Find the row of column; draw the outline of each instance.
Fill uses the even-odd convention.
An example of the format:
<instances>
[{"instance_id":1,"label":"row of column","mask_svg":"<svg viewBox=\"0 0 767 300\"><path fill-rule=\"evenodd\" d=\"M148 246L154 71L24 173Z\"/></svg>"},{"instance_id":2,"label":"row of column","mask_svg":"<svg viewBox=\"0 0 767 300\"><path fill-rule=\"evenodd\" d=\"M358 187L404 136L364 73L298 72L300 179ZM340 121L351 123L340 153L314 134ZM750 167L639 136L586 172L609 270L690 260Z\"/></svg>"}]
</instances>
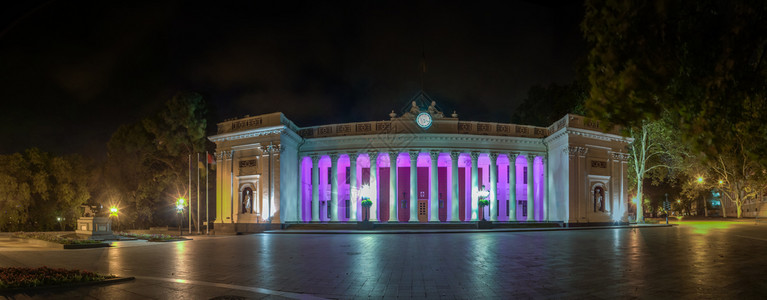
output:
<instances>
[{"instance_id":1,"label":"row of column","mask_svg":"<svg viewBox=\"0 0 767 300\"><path fill-rule=\"evenodd\" d=\"M429 204L430 214L429 222L439 222L439 216L437 162L440 151L430 151L431 167ZM453 183L449 189L451 204L451 222L459 222L459 205L458 196L459 192L458 177L458 159L461 152L454 151L449 152L451 160L450 176ZM410 165L410 215L409 222L418 222L417 215L417 159L420 151L409 151ZM390 164L390 181L389 222L397 222L397 160L398 152L389 152ZM338 153L330 153L331 165L331 177L330 222L338 222ZM310 157L312 161L312 177L311 222L319 222L319 163L320 155L313 153ZM478 160L481 153L475 151L469 153L471 160L471 200L472 204L471 221L478 221L478 194L479 190L478 175ZM489 168L490 176L490 188L491 192L489 196L491 221L497 221L498 210L497 197L497 159L500 153L494 152L489 152L492 167ZM373 192L369 196L374 204L370 209L370 221L379 221L376 206L378 193L377 174L377 151L369 151L370 165L370 188ZM509 168L509 221L516 221L516 164L517 153L506 153L510 163L515 168ZM527 221L534 221L534 155L525 155L528 170L527 175ZM350 197L351 201L350 222L356 221L356 214L358 194L356 175L356 164L359 153L349 153L350 163ZM546 191L548 172L544 171L544 199L542 208L545 213L548 195ZM545 171L546 160L544 155L543 162Z\"/></svg>"}]
</instances>

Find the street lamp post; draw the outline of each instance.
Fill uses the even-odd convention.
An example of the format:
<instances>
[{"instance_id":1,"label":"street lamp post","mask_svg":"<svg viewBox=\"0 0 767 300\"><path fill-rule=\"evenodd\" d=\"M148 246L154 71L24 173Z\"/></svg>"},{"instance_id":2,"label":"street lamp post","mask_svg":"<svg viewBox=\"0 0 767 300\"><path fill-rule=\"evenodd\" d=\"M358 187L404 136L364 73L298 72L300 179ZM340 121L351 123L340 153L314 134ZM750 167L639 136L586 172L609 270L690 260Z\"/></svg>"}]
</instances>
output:
<instances>
[{"instance_id":1,"label":"street lamp post","mask_svg":"<svg viewBox=\"0 0 767 300\"><path fill-rule=\"evenodd\" d=\"M702 200L703 200L704 214L705 217L708 217L707 206L707 204L705 198L705 193L703 193ZM697 181L699 185L703 183L704 180L703 177L699 177L698 176ZM720 182L721 184L721 179Z\"/></svg>"},{"instance_id":2,"label":"street lamp post","mask_svg":"<svg viewBox=\"0 0 767 300\"><path fill-rule=\"evenodd\" d=\"M183 198L179 198L176 203L177 216L179 228L179 236L182 236L182 225L181 218L183 214L183 210L185 206L185 199Z\"/></svg>"},{"instance_id":3,"label":"street lamp post","mask_svg":"<svg viewBox=\"0 0 767 300\"><path fill-rule=\"evenodd\" d=\"M118 208L114 206L111 206L110 209L110 217L115 217L117 221L117 229L119 232L119 221Z\"/></svg>"}]
</instances>

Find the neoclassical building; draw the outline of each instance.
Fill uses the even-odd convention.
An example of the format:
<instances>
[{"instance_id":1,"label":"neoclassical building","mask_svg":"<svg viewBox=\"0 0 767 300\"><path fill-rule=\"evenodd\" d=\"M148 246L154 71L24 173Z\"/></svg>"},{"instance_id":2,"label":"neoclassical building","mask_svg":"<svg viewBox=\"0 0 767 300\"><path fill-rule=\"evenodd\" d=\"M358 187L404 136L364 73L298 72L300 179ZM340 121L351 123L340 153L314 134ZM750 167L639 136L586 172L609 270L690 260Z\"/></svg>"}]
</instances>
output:
<instances>
[{"instance_id":1,"label":"neoclassical building","mask_svg":"<svg viewBox=\"0 0 767 300\"><path fill-rule=\"evenodd\" d=\"M626 220L629 197L627 193L627 144L631 141L615 131L603 132L597 121L570 114L548 127L460 120L456 113L446 114L424 93L418 93L408 109L399 113L391 112L387 120L299 127L280 112L226 120L218 124L218 133L208 138L217 144L217 179L215 227L219 230L242 232L255 231L259 223L316 223L357 222L363 219L362 196L374 202L369 209L369 220L375 222L470 222L485 219L497 222L535 222L602 223ZM478 199L484 194L490 205L479 212Z\"/></svg>"}]
</instances>

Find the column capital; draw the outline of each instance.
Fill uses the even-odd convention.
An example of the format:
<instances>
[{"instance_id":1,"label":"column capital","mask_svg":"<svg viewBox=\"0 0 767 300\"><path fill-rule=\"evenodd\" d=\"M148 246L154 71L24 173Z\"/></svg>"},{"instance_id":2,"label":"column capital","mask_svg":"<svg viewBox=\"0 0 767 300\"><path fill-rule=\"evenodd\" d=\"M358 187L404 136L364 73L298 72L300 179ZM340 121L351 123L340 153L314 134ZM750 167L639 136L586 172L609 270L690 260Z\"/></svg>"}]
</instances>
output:
<instances>
[{"instance_id":1,"label":"column capital","mask_svg":"<svg viewBox=\"0 0 767 300\"><path fill-rule=\"evenodd\" d=\"M224 153L224 157L227 159L232 159L234 155L234 150L231 150L227 151L223 151Z\"/></svg>"},{"instance_id":2,"label":"column capital","mask_svg":"<svg viewBox=\"0 0 767 300\"><path fill-rule=\"evenodd\" d=\"M433 160L437 160L439 156L440 152L441 151L435 150L431 150L429 153L431 159Z\"/></svg>"},{"instance_id":3,"label":"column capital","mask_svg":"<svg viewBox=\"0 0 767 300\"><path fill-rule=\"evenodd\" d=\"M420 152L421 151L415 150L412 150L408 151L409 156L411 161L413 161L417 160L418 156Z\"/></svg>"},{"instance_id":4,"label":"column capital","mask_svg":"<svg viewBox=\"0 0 767 300\"><path fill-rule=\"evenodd\" d=\"M507 156L510 161L513 160L515 160L520 154L517 152L510 152L506 153Z\"/></svg>"},{"instance_id":5,"label":"column capital","mask_svg":"<svg viewBox=\"0 0 767 300\"><path fill-rule=\"evenodd\" d=\"M480 152L476 151L472 151L471 153L470 151L470 156L472 161L476 161L479 157L480 156Z\"/></svg>"},{"instance_id":6,"label":"column capital","mask_svg":"<svg viewBox=\"0 0 767 300\"><path fill-rule=\"evenodd\" d=\"M350 159L351 160L356 160L356 159L359 155L359 153L355 151L353 152L348 152L346 153Z\"/></svg>"},{"instance_id":7,"label":"column capital","mask_svg":"<svg viewBox=\"0 0 767 300\"><path fill-rule=\"evenodd\" d=\"M313 153L308 156L311 158L311 159L313 163L317 162L320 157L321 156L317 153Z\"/></svg>"},{"instance_id":8,"label":"column capital","mask_svg":"<svg viewBox=\"0 0 767 300\"><path fill-rule=\"evenodd\" d=\"M373 157L377 158L377 157L379 153L377 150L368 150L367 153L371 158Z\"/></svg>"},{"instance_id":9,"label":"column capital","mask_svg":"<svg viewBox=\"0 0 767 300\"><path fill-rule=\"evenodd\" d=\"M332 153L328 153L328 155L330 158L332 162L336 162L338 160L339 156L339 154L335 152L330 152Z\"/></svg>"},{"instance_id":10,"label":"column capital","mask_svg":"<svg viewBox=\"0 0 767 300\"><path fill-rule=\"evenodd\" d=\"M491 160L491 163L496 163L497 159L499 155L499 153L497 152L491 152L490 151L489 156Z\"/></svg>"},{"instance_id":11,"label":"column capital","mask_svg":"<svg viewBox=\"0 0 767 300\"><path fill-rule=\"evenodd\" d=\"M460 156L460 152L458 151L451 151L450 154L451 160L457 160L459 157Z\"/></svg>"},{"instance_id":12,"label":"column capital","mask_svg":"<svg viewBox=\"0 0 767 300\"><path fill-rule=\"evenodd\" d=\"M399 154L399 152L388 152L389 157L390 161L390 162L396 160Z\"/></svg>"}]
</instances>

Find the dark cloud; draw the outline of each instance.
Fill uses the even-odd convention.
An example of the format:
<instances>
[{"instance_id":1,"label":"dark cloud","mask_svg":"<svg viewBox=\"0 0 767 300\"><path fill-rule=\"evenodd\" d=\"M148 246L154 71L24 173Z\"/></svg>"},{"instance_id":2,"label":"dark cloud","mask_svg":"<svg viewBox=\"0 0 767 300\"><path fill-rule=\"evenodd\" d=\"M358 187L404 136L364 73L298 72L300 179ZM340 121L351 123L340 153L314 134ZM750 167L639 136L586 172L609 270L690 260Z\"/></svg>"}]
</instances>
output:
<instances>
[{"instance_id":1,"label":"dark cloud","mask_svg":"<svg viewBox=\"0 0 767 300\"><path fill-rule=\"evenodd\" d=\"M387 118L389 111L400 109L422 86L420 63L425 50L428 71L423 77L423 88L447 110L457 110L462 118L506 122L531 85L572 81L574 62L585 53L577 26L583 12L579 3L536 2L370 1L338 1L206 2L184 1L150 2L51 1L22 3L3 11L0 44L0 96L5 106L0 115L0 152L12 152L36 145L51 151L103 155L105 141L119 125L137 120L159 107L178 90L192 90L206 94L215 108L215 119L282 111L300 126Z\"/></svg>"}]
</instances>

